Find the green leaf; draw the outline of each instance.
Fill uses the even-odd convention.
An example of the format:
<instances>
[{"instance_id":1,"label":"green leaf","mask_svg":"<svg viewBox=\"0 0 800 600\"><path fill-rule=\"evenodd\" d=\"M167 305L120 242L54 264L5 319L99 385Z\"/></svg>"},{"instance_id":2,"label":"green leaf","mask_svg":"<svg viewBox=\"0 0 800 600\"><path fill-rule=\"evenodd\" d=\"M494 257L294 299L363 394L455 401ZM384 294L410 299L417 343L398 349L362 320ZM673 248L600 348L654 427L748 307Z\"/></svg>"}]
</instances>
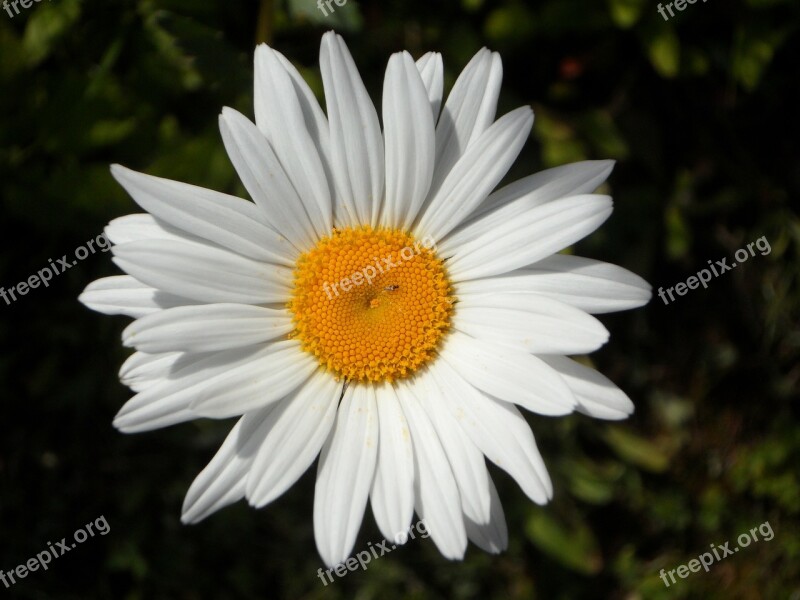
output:
<instances>
[{"instance_id":1,"label":"green leaf","mask_svg":"<svg viewBox=\"0 0 800 600\"><path fill-rule=\"evenodd\" d=\"M754 90L758 85L766 69L771 62L777 49L786 40L788 32L775 29L763 31L757 31L742 28L737 31L731 68L735 79L749 91Z\"/></svg>"},{"instance_id":2,"label":"green leaf","mask_svg":"<svg viewBox=\"0 0 800 600\"><path fill-rule=\"evenodd\" d=\"M624 460L651 472L663 472L669 464L670 454L664 446L639 437L627 429L620 427L608 427L604 436L606 441L619 456Z\"/></svg>"},{"instance_id":3,"label":"green leaf","mask_svg":"<svg viewBox=\"0 0 800 600\"><path fill-rule=\"evenodd\" d=\"M529 9L524 6L517 4L496 9L490 14L485 23L485 32L487 37L496 43L522 42L529 36L533 28L533 20Z\"/></svg>"},{"instance_id":4,"label":"green leaf","mask_svg":"<svg viewBox=\"0 0 800 600\"><path fill-rule=\"evenodd\" d=\"M656 34L652 36L646 44L648 56L656 71L665 78L673 78L678 74L680 63L680 46L678 38L672 29L667 27L663 27L656 30Z\"/></svg>"},{"instance_id":5,"label":"green leaf","mask_svg":"<svg viewBox=\"0 0 800 600\"><path fill-rule=\"evenodd\" d=\"M586 159L587 155L584 143L576 137L576 132L571 125L549 114L546 109L537 106L535 111L537 116L537 124L533 132L542 144L543 159L546 166L556 166Z\"/></svg>"},{"instance_id":6,"label":"green leaf","mask_svg":"<svg viewBox=\"0 0 800 600\"><path fill-rule=\"evenodd\" d=\"M549 510L541 509L535 509L526 523L525 530L528 537L537 547L566 567L574 571L588 575L598 573L602 566L602 559L597 542L591 530L583 521L575 518L569 524L556 519Z\"/></svg>"},{"instance_id":7,"label":"green leaf","mask_svg":"<svg viewBox=\"0 0 800 600\"><path fill-rule=\"evenodd\" d=\"M621 134L609 112L599 110L591 112L581 119L581 130L597 150L598 156L622 160L628 157L629 153L627 143Z\"/></svg>"},{"instance_id":8,"label":"green leaf","mask_svg":"<svg viewBox=\"0 0 800 600\"><path fill-rule=\"evenodd\" d=\"M60 0L54 3L49 2L41 4L29 15L23 38L23 47L26 54L27 62L31 65L36 65L46 58L54 49L64 34L70 29L80 16L80 7L79 0Z\"/></svg>"},{"instance_id":9,"label":"green leaf","mask_svg":"<svg viewBox=\"0 0 800 600\"><path fill-rule=\"evenodd\" d=\"M559 466L559 471L563 473L572 494L585 502L600 505L605 504L612 500L615 492L617 482L624 472L624 466L618 463L611 463L602 466L585 459L565 459Z\"/></svg>"},{"instance_id":10,"label":"green leaf","mask_svg":"<svg viewBox=\"0 0 800 600\"><path fill-rule=\"evenodd\" d=\"M644 0L608 0L609 11L615 24L621 28L626 29L634 25L640 18L644 9L647 4Z\"/></svg>"},{"instance_id":11,"label":"green leaf","mask_svg":"<svg viewBox=\"0 0 800 600\"><path fill-rule=\"evenodd\" d=\"M676 202L672 202L667 208L665 213L666 237L666 252L669 257L673 259L678 259L684 257L688 254L691 243L691 235L690 230L682 211L680 207Z\"/></svg>"}]
</instances>

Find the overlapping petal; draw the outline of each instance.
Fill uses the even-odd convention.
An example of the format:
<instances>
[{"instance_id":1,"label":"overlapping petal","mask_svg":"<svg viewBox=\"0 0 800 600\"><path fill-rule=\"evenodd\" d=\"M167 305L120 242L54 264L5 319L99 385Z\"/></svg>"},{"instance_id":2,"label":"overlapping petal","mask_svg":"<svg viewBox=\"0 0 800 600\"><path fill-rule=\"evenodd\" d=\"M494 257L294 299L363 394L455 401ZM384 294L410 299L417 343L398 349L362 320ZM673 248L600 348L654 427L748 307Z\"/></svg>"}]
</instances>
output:
<instances>
[{"instance_id":1,"label":"overlapping petal","mask_svg":"<svg viewBox=\"0 0 800 600\"><path fill-rule=\"evenodd\" d=\"M174 370L179 361L185 354L178 352L171 352L159 354L149 354L142 352L134 352L122 365L119 372L119 377L121 382L136 392L141 391L169 376Z\"/></svg>"},{"instance_id":2,"label":"overlapping petal","mask_svg":"<svg viewBox=\"0 0 800 600\"><path fill-rule=\"evenodd\" d=\"M329 139L327 133L328 124L315 98L293 66L283 56L263 43L257 49L255 55L255 78L254 99L256 123L259 129L265 135L292 187L303 204L317 234L321 236L330 232L333 222L333 206L327 164L329 157Z\"/></svg>"},{"instance_id":3,"label":"overlapping petal","mask_svg":"<svg viewBox=\"0 0 800 600\"><path fill-rule=\"evenodd\" d=\"M502 117L478 137L458 160L441 185L435 192L431 191L432 196L422 212L414 231L418 238L431 237L435 239L441 239L474 211L477 206L486 199L489 194L506 174L521 150L533 124L533 113L529 107L521 107Z\"/></svg>"},{"instance_id":4,"label":"overlapping petal","mask_svg":"<svg viewBox=\"0 0 800 600\"><path fill-rule=\"evenodd\" d=\"M461 559L466 549L467 537L461 506L461 498L456 480L444 450L433 426L422 405L429 400L424 389L418 389L414 383L399 382L397 386L399 401L409 425L414 449L415 487L415 510L424 521L431 538L444 557L451 559Z\"/></svg>"},{"instance_id":5,"label":"overlapping petal","mask_svg":"<svg viewBox=\"0 0 800 600\"><path fill-rule=\"evenodd\" d=\"M147 353L181 352L205 352L225 350L259 344L290 333L293 328L292 318L286 310L247 305L226 303L217 303L208 305L192 306L182 306L163 310L138 319L128 326L123 333L123 344Z\"/></svg>"},{"instance_id":6,"label":"overlapping petal","mask_svg":"<svg viewBox=\"0 0 800 600\"><path fill-rule=\"evenodd\" d=\"M533 208L511 221L495 226L487 222L492 220L491 214L473 223L474 235L470 235L471 240L453 249L452 259L448 263L451 276L458 281L462 281L506 273L541 260L569 246L592 232L608 218L612 211L612 202L609 196L595 195L581 195L552 201Z\"/></svg>"},{"instance_id":7,"label":"overlapping petal","mask_svg":"<svg viewBox=\"0 0 800 600\"><path fill-rule=\"evenodd\" d=\"M476 279L459 283L459 297L465 302L474 294L481 295L492 293L533 294L562 302L592 314L599 314L631 309L645 305L651 298L651 286L639 276L619 266L590 259L568 255L552 255L527 267L498 276Z\"/></svg>"},{"instance_id":8,"label":"overlapping petal","mask_svg":"<svg viewBox=\"0 0 800 600\"><path fill-rule=\"evenodd\" d=\"M430 370L443 392L442 397L448 411L486 457L513 477L526 495L538 504L545 504L552 496L553 490L550 478L536 444L531 430L524 418L514 405L491 398L469 383L445 361L440 361Z\"/></svg>"},{"instance_id":9,"label":"overlapping petal","mask_svg":"<svg viewBox=\"0 0 800 600\"><path fill-rule=\"evenodd\" d=\"M182 231L252 259L288 266L294 263L296 252L277 231L268 225L267 217L260 214L256 206L244 200L192 185L139 173L118 165L113 165L111 169L112 174L138 204L154 217Z\"/></svg>"},{"instance_id":10,"label":"overlapping petal","mask_svg":"<svg viewBox=\"0 0 800 600\"><path fill-rule=\"evenodd\" d=\"M441 358L466 380L480 390L501 400L519 405L533 412L545 415L562 415L571 413L577 404L576 399L560 375L540 359L522 350L507 347L494 342L481 341L455 330L445 341L441 350Z\"/></svg>"},{"instance_id":11,"label":"overlapping petal","mask_svg":"<svg viewBox=\"0 0 800 600\"><path fill-rule=\"evenodd\" d=\"M220 509L244 498L247 477L257 452L263 445L265 436L268 431L268 417L276 409L273 405L245 415L234 426L215 456L191 484L184 501L181 519L186 524L198 522Z\"/></svg>"},{"instance_id":12,"label":"overlapping petal","mask_svg":"<svg viewBox=\"0 0 800 600\"><path fill-rule=\"evenodd\" d=\"M430 103L419 72L409 53L399 53L392 56L386 71L383 98L383 115L385 127L386 181L385 201L381 217L381 225L407 230L414 221L429 191L434 167L434 124L430 109Z\"/></svg>"},{"instance_id":13,"label":"overlapping petal","mask_svg":"<svg viewBox=\"0 0 800 600\"><path fill-rule=\"evenodd\" d=\"M529 293L505 292L489 293L490 286L486 285L486 293L465 295L461 299L453 324L456 329L480 340L491 341L537 354L580 354L592 352L608 341L609 333L600 321L581 310L559 301Z\"/></svg>"},{"instance_id":14,"label":"overlapping petal","mask_svg":"<svg viewBox=\"0 0 800 600\"><path fill-rule=\"evenodd\" d=\"M489 523L491 516L489 477L483 454L460 427L451 413L446 409L442 397L443 393L433 377L429 376L420 380L420 387L425 390L426 396L422 404L435 430L450 465L459 490L464 516L476 524L484 525Z\"/></svg>"},{"instance_id":15,"label":"overlapping petal","mask_svg":"<svg viewBox=\"0 0 800 600\"><path fill-rule=\"evenodd\" d=\"M254 124L242 114L230 108L225 108L220 117L220 130L228 155L245 187L255 202L263 211L274 227L285 234L296 249L303 251L310 249L318 238L327 232L310 216L315 213L314 206L308 206L309 198L304 198L296 188L269 142Z\"/></svg>"},{"instance_id":16,"label":"overlapping petal","mask_svg":"<svg viewBox=\"0 0 800 600\"><path fill-rule=\"evenodd\" d=\"M530 175L507 185L491 194L476 210L473 214L461 224L441 242L439 246L444 255L450 255L459 247L474 239L480 234L517 218L532 209L557 199L593 193L604 182L613 169L614 161L601 160L599 161L587 161L556 167ZM482 223L478 226L473 226L478 221Z\"/></svg>"},{"instance_id":17,"label":"overlapping petal","mask_svg":"<svg viewBox=\"0 0 800 600\"><path fill-rule=\"evenodd\" d=\"M288 298L291 287L291 272L288 268L252 260L228 251L193 242L166 240L144 240L113 246L114 261L121 269L138 280L167 294L185 297L200 303L228 302L248 304L259 304L283 302Z\"/></svg>"},{"instance_id":18,"label":"overlapping petal","mask_svg":"<svg viewBox=\"0 0 800 600\"><path fill-rule=\"evenodd\" d=\"M336 423L328 440L321 450L314 499L314 529L318 552L327 565L336 565L347 559L353 548L363 517L376 466L379 429L375 392L370 386L350 386L345 392L337 414Z\"/></svg>"},{"instance_id":19,"label":"overlapping petal","mask_svg":"<svg viewBox=\"0 0 800 600\"><path fill-rule=\"evenodd\" d=\"M443 64L441 54L433 52L428 52L417 60L416 65L419 71L428 96L431 107L434 123L438 122L443 94L444 77Z\"/></svg>"},{"instance_id":20,"label":"overlapping petal","mask_svg":"<svg viewBox=\"0 0 800 600\"><path fill-rule=\"evenodd\" d=\"M470 61L458 77L449 95L439 117L436 132L436 166L431 192L436 192L448 176L455 165L464 154L469 146L476 141L493 124L502 81L502 63L499 55L483 47Z\"/></svg>"},{"instance_id":21,"label":"overlapping petal","mask_svg":"<svg viewBox=\"0 0 800 600\"><path fill-rule=\"evenodd\" d=\"M414 458L411 438L408 424L397 397L397 392L391 384L385 384L377 389L377 408L379 424L379 447L375 475L370 494L372 510L378 527L387 540L402 541L401 533L406 531L411 523L414 510Z\"/></svg>"},{"instance_id":22,"label":"overlapping petal","mask_svg":"<svg viewBox=\"0 0 800 600\"><path fill-rule=\"evenodd\" d=\"M247 478L246 494L251 504L257 507L262 507L283 494L312 464L329 435L334 423L337 409L336 401L340 386L336 381L323 372L317 370L306 383L293 394L280 401L267 417L263 434L263 443L254 460Z\"/></svg>"},{"instance_id":23,"label":"overlapping petal","mask_svg":"<svg viewBox=\"0 0 800 600\"><path fill-rule=\"evenodd\" d=\"M384 193L384 144L377 113L350 53L340 35L330 32L324 35L320 55L320 63L330 124L331 166L338 200L336 214L336 222L341 225L377 225Z\"/></svg>"},{"instance_id":24,"label":"overlapping petal","mask_svg":"<svg viewBox=\"0 0 800 600\"><path fill-rule=\"evenodd\" d=\"M139 318L151 314L173 307L195 304L194 300L167 293L142 283L133 277L125 275L102 278L90 283L79 297L80 301L90 309L109 315L124 315L135 318Z\"/></svg>"}]
</instances>

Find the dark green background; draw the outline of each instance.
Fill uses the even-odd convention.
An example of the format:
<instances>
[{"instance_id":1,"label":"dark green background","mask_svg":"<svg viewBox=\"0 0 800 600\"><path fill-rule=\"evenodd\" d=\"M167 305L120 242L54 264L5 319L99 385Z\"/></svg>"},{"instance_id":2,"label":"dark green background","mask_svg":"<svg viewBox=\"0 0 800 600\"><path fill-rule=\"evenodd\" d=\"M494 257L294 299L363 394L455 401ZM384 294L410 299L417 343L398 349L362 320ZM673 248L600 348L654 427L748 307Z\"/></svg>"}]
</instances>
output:
<instances>
[{"instance_id":1,"label":"dark green background","mask_svg":"<svg viewBox=\"0 0 800 600\"><path fill-rule=\"evenodd\" d=\"M608 424L581 416L530 419L555 483L555 499L549 507L535 507L505 474L493 469L506 508L511 547L497 558L470 547L465 562L446 562L428 539L417 541L323 588L312 533L313 471L276 503L258 512L240 503L191 528L179 524L182 497L196 474L213 455L231 423L202 421L129 437L112 429L111 418L130 395L115 376L126 355L118 338L128 319L93 314L75 301L86 283L116 272L108 254L96 254L10 306L0 301L0 568L8 570L103 514L112 528L0 594L23 598L620 598L800 598L800 430L797 426L800 330L797 114L800 5L792 0L713 0L696 3L667 23L646 0L498 0L357 2L352 0L326 20L311 2L53 0L35 5L12 19L0 11L0 189L2 197L0 284L8 288L98 235L108 220L137 210L108 174L111 162L243 196L218 135L217 114L227 104L252 116L252 52L257 41L268 41L294 61L321 95L317 58L321 34L332 26L344 34L374 99L379 100L386 61L397 50L443 52L447 89L473 53L484 45L502 53L505 75L499 113L530 103L537 113L533 134L511 176L590 157L619 160L608 186L617 203L613 217L575 252L627 266L658 287L669 287L764 235L773 249L667 306L656 297L646 309L602 317L613 337L591 360L634 399L638 412L626 422ZM667 589L657 571L670 569L768 520L776 534ZM368 511L356 550L381 539Z\"/></svg>"}]
</instances>

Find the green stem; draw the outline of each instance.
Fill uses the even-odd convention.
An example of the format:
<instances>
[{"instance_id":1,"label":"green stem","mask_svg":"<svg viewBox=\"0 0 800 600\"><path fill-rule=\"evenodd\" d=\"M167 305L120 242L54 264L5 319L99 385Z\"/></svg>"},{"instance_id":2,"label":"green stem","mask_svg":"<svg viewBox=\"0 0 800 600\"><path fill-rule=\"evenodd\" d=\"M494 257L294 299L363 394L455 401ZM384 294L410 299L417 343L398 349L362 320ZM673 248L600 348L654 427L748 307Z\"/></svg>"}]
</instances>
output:
<instances>
[{"instance_id":1,"label":"green stem","mask_svg":"<svg viewBox=\"0 0 800 600\"><path fill-rule=\"evenodd\" d=\"M274 0L261 0L256 29L256 44L264 43L271 44L273 32L272 30L274 7Z\"/></svg>"}]
</instances>

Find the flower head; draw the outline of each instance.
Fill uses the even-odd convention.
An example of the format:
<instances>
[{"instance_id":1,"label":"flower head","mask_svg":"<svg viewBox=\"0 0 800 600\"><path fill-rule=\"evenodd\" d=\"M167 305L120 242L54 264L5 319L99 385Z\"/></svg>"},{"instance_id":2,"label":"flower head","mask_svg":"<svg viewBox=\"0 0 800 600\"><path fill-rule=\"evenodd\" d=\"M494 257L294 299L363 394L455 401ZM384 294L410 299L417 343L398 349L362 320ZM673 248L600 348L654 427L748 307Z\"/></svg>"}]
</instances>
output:
<instances>
[{"instance_id":1,"label":"flower head","mask_svg":"<svg viewBox=\"0 0 800 600\"><path fill-rule=\"evenodd\" d=\"M121 367L121 380L136 392L113 423L124 432L145 431L203 417L240 417L215 457L191 485L183 509L183 521L193 523L242 498L261 508L291 487L319 455L313 521L318 550L326 564L335 565L350 555L368 502L383 535L401 544L416 510L443 556L462 558L468 539L489 552L501 552L507 545L505 518L484 458L508 472L532 500L543 505L552 497L552 485L530 429L517 407L549 416L578 411L604 419L624 418L634 410L629 398L599 373L565 357L597 350L609 334L592 314L639 307L649 301L650 287L641 278L617 266L556 253L595 230L612 212L611 198L592 193L610 174L612 161L589 161L544 171L494 191L522 149L533 123L533 112L525 106L494 120L502 70L499 56L484 49L477 53L458 78L443 107L443 67L440 55L429 53L415 63L406 51L390 57L383 94L383 128L343 39L330 32L323 39L320 59L328 115L290 62L276 50L260 45L255 56L255 124L233 109L222 110L220 125L224 145L253 202L114 166L111 173L146 212L116 219L107 228L116 264L127 274L90 283L80 299L93 310L136 318L123 334L123 343L137 350Z\"/></svg>"}]
</instances>

